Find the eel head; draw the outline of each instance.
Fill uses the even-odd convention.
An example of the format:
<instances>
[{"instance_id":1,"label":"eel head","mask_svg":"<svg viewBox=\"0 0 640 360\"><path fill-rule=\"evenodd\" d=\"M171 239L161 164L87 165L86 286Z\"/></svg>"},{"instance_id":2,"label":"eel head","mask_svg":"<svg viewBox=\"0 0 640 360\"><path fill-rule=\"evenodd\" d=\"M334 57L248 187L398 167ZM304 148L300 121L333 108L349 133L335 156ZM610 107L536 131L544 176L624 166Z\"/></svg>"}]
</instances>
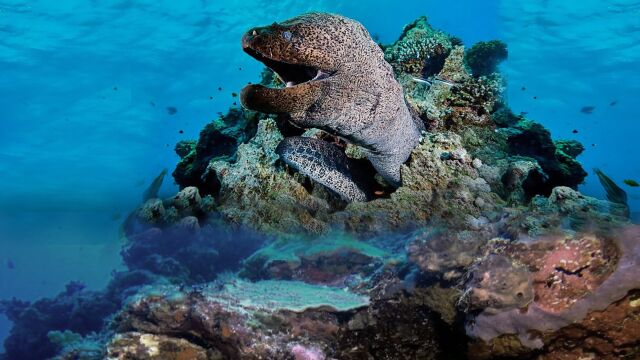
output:
<instances>
[{"instance_id":1,"label":"eel head","mask_svg":"<svg viewBox=\"0 0 640 360\"><path fill-rule=\"evenodd\" d=\"M307 13L280 23L250 29L242 38L242 46L244 51L274 71L287 87L280 89L266 88L260 85L248 85L242 90L241 101L246 108L267 113L286 113L290 114L312 112L314 108L329 100L326 95L340 86L345 78L339 76L354 67L358 57L363 58L362 39L370 39L368 32L361 24L342 16L324 13ZM293 119L294 123L301 127L322 127L315 123L305 123L304 119Z\"/></svg>"}]
</instances>

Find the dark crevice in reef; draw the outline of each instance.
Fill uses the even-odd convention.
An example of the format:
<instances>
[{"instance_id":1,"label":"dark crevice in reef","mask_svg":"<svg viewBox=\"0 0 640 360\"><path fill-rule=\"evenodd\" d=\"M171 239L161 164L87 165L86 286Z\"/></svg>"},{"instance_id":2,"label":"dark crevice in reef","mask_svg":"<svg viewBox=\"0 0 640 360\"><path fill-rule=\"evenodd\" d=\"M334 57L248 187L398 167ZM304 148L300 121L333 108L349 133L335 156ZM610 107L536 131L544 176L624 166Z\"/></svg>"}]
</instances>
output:
<instances>
[{"instance_id":1,"label":"dark crevice in reef","mask_svg":"<svg viewBox=\"0 0 640 360\"><path fill-rule=\"evenodd\" d=\"M449 53L442 48L437 50L439 55L432 58L430 58L426 61L421 73L423 78L427 79L431 77L440 73L444 67L447 58Z\"/></svg>"},{"instance_id":2,"label":"dark crevice in reef","mask_svg":"<svg viewBox=\"0 0 640 360\"><path fill-rule=\"evenodd\" d=\"M201 195L216 195L220 188L220 184L215 173L206 171L210 162L216 160L233 161L238 146L255 135L259 114L251 112L238 108L231 108L229 112L218 119L206 125L201 132L198 141L182 141L177 144L175 150L181 159L173 173L173 177L181 189L190 186L196 186L200 191Z\"/></svg>"},{"instance_id":3,"label":"dark crevice in reef","mask_svg":"<svg viewBox=\"0 0 640 360\"><path fill-rule=\"evenodd\" d=\"M576 189L578 185L582 183L587 174L576 158L585 148L576 141L553 141L549 131L539 124L528 121L521 121L514 127L515 131L507 139L509 150L512 154L531 158L537 161L544 172L544 179L539 177L531 179L526 185L525 191L531 196L536 195L543 195L548 196L553 188L557 186L566 186Z\"/></svg>"}]
</instances>

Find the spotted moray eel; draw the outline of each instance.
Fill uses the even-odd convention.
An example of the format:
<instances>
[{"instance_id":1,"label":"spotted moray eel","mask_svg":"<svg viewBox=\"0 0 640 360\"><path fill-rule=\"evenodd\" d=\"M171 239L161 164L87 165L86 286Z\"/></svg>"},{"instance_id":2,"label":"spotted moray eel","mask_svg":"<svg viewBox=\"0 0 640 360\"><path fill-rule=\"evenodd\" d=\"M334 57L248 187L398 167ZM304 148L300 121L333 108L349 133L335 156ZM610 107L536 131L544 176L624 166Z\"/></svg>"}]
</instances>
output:
<instances>
[{"instance_id":1,"label":"spotted moray eel","mask_svg":"<svg viewBox=\"0 0 640 360\"><path fill-rule=\"evenodd\" d=\"M342 16L324 13L307 13L283 22L251 29L242 37L242 44L244 51L274 71L287 86L283 88L270 88L259 85L248 85L241 92L241 102L246 108L267 113L288 115L290 122L299 128L318 128L360 146L375 169L388 183L396 187L401 185L400 168L418 143L424 126L421 121L413 116L406 104L401 86L395 78L391 66L385 61L383 52L360 23ZM347 201L366 201L369 197L366 187L358 182L348 158L334 144L313 138L295 137L285 139L276 150L284 162L334 191Z\"/></svg>"}]
</instances>

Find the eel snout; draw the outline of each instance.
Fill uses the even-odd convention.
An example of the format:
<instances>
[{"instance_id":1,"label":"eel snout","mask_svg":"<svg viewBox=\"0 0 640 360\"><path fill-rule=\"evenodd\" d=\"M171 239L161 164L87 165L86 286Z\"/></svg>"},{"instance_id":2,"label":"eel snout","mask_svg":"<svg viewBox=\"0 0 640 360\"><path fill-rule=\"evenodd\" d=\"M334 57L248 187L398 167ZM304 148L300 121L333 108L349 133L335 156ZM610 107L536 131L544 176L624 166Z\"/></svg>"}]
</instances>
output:
<instances>
[{"instance_id":1,"label":"eel snout","mask_svg":"<svg viewBox=\"0 0 640 360\"><path fill-rule=\"evenodd\" d=\"M322 81L331 77L335 72L321 68L311 61L303 60L294 45L288 44L287 39L292 36L287 28L275 24L270 26L254 28L245 33L242 39L243 50L249 55L262 63L274 72L286 87L282 88L268 88L261 85L248 85L242 90L240 98L242 104L249 109L269 113L287 113L305 111L318 100L322 93Z\"/></svg>"}]
</instances>

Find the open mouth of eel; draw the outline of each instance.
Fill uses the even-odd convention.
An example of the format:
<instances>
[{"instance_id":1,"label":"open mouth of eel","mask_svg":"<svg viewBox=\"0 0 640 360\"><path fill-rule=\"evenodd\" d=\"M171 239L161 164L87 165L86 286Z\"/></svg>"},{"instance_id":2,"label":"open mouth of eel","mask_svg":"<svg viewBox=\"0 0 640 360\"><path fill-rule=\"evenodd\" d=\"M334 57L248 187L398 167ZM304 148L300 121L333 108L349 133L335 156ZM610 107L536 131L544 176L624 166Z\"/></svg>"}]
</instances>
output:
<instances>
[{"instance_id":1,"label":"open mouth of eel","mask_svg":"<svg viewBox=\"0 0 640 360\"><path fill-rule=\"evenodd\" d=\"M262 63L277 74L277 75L287 87L291 87L310 82L325 79L333 75L333 74L314 67L300 64L293 64L278 60L273 59L271 55L264 54L248 46L244 46L244 51L251 56Z\"/></svg>"}]
</instances>

